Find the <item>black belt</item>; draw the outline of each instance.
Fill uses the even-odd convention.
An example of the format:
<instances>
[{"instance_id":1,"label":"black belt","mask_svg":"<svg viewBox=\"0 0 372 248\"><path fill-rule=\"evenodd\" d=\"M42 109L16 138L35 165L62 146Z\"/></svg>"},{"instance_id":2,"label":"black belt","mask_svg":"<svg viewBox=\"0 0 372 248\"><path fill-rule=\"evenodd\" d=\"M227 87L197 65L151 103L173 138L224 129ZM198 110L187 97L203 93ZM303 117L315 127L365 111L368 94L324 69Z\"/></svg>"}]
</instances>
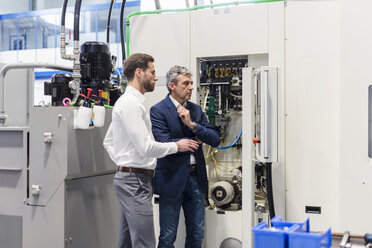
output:
<instances>
[{"instance_id":1,"label":"black belt","mask_svg":"<svg viewBox=\"0 0 372 248\"><path fill-rule=\"evenodd\" d=\"M197 169L196 164L193 164L189 166L189 172L191 173L196 171Z\"/></svg>"},{"instance_id":2,"label":"black belt","mask_svg":"<svg viewBox=\"0 0 372 248\"><path fill-rule=\"evenodd\" d=\"M151 170L139 168L128 167L118 166L118 169L117 170L121 172L127 172L131 173L132 172L137 173L141 173L146 175L153 176L154 174L154 170Z\"/></svg>"}]
</instances>

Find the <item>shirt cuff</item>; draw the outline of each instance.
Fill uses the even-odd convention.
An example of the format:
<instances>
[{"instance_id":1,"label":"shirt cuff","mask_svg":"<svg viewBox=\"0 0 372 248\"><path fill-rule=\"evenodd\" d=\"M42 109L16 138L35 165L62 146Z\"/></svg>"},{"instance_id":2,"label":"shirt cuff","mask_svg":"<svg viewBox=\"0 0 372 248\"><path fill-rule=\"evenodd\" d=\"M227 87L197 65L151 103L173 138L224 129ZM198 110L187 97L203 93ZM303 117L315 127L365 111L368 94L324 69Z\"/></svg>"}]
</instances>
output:
<instances>
[{"instance_id":1,"label":"shirt cuff","mask_svg":"<svg viewBox=\"0 0 372 248\"><path fill-rule=\"evenodd\" d=\"M177 142L171 142L170 145L170 154L174 154L178 152L178 147L176 143Z\"/></svg>"}]
</instances>

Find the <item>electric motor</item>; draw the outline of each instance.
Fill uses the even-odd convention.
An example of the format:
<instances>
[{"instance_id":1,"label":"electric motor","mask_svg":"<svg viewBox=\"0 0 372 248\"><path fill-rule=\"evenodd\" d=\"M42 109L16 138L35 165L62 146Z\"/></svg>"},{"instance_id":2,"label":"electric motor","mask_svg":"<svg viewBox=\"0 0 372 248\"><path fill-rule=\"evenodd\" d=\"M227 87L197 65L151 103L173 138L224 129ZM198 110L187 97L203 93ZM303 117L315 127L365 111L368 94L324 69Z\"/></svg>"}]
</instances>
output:
<instances>
[{"instance_id":1,"label":"electric motor","mask_svg":"<svg viewBox=\"0 0 372 248\"><path fill-rule=\"evenodd\" d=\"M225 181L221 181L212 185L210 189L210 194L212 199L218 207L223 206L228 204L231 203L234 198L235 195L234 188L229 182Z\"/></svg>"},{"instance_id":2,"label":"electric motor","mask_svg":"<svg viewBox=\"0 0 372 248\"><path fill-rule=\"evenodd\" d=\"M113 71L113 62L114 57L112 57L110 52L109 47L106 43L100 42L86 42L81 46L80 53L81 79L81 90L83 94L87 94L87 88L92 88L92 94L98 95L98 90L102 90L108 92L108 87L111 75ZM103 97L108 98L108 95L103 95Z\"/></svg>"},{"instance_id":3,"label":"electric motor","mask_svg":"<svg viewBox=\"0 0 372 248\"><path fill-rule=\"evenodd\" d=\"M69 87L69 83L72 79L72 77L70 74L58 73L53 75L51 82L44 82L44 95L51 95L52 97L52 106L62 106L62 100L67 97L71 99L73 98L73 93L72 95L71 90Z\"/></svg>"}]
</instances>

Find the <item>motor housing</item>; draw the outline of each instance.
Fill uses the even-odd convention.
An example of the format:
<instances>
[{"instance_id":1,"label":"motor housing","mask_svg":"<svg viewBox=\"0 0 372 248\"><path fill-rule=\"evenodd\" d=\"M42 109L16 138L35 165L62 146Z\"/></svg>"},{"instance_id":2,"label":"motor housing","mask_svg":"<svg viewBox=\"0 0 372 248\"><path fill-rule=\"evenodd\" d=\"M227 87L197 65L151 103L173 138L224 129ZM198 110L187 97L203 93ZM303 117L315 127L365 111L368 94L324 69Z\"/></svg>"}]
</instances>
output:
<instances>
[{"instance_id":1,"label":"motor housing","mask_svg":"<svg viewBox=\"0 0 372 248\"><path fill-rule=\"evenodd\" d=\"M69 83L72 79L72 76L69 74L62 73L58 73L53 75L51 82L44 82L44 95L51 95L52 99L52 106L61 106L63 105L62 100L67 97L71 99L73 98L73 93L72 95L71 90L69 87Z\"/></svg>"},{"instance_id":2,"label":"motor housing","mask_svg":"<svg viewBox=\"0 0 372 248\"><path fill-rule=\"evenodd\" d=\"M81 46L80 53L81 79L81 91L85 96L87 92L87 88L91 88L94 95L98 95L98 90L103 90L107 95L102 96L108 99L108 90L111 74L113 71L113 62L109 47L106 43L100 42L90 41L85 43Z\"/></svg>"}]
</instances>

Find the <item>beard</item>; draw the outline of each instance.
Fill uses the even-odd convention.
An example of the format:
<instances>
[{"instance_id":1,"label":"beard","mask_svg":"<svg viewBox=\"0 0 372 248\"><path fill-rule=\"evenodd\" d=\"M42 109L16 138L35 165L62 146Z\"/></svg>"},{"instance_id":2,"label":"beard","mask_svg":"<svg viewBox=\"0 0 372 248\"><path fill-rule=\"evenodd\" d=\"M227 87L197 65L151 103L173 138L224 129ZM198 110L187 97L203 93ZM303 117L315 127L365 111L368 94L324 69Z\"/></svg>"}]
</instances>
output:
<instances>
[{"instance_id":1,"label":"beard","mask_svg":"<svg viewBox=\"0 0 372 248\"><path fill-rule=\"evenodd\" d=\"M150 80L149 79L145 79L143 83L143 86L146 91L146 92L150 92L154 91L155 84L152 84Z\"/></svg>"}]
</instances>

